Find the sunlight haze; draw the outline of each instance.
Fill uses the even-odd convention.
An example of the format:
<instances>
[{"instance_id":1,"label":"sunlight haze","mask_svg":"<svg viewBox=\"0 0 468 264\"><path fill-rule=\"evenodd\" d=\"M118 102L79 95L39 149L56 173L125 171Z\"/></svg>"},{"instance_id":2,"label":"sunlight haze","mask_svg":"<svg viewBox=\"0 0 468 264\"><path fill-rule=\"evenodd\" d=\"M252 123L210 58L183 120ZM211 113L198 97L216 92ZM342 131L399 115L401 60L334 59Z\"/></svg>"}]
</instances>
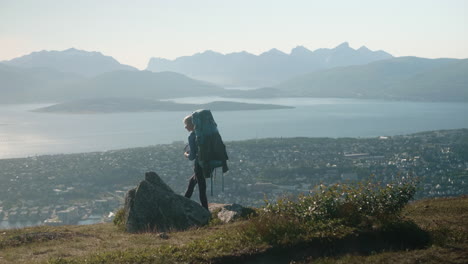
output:
<instances>
[{"instance_id":1,"label":"sunlight haze","mask_svg":"<svg viewBox=\"0 0 468 264\"><path fill-rule=\"evenodd\" d=\"M322 48L332 48L347 41L354 50L364 45L372 50L383 50L395 56L414 56L430 58L468 58L467 12L468 4L464 0L366 1L243 1L189 1L185 0L167 1L89 1L66 1L0 0L0 41L2 45L0 60L8 60L40 50L62 50L73 48L89 51L98 51L115 58L121 63L145 69L151 57L173 59L209 50L225 53L246 51L257 55L273 48L289 53L295 46L303 46L311 50Z\"/></svg>"}]
</instances>

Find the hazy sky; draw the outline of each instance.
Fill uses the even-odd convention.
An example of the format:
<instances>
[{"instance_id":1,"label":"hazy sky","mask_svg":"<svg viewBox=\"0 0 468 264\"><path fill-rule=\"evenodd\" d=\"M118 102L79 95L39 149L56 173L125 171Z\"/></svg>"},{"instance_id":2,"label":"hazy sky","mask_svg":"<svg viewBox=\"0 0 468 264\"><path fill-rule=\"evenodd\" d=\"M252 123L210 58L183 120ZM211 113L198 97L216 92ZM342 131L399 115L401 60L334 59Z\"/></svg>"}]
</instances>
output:
<instances>
[{"instance_id":1,"label":"hazy sky","mask_svg":"<svg viewBox=\"0 0 468 264\"><path fill-rule=\"evenodd\" d=\"M293 48L300 45L312 50L320 48L332 48L346 41L355 49L363 45L372 50L384 50L395 56L403 56L468 58L468 0L341 0L280 0L134 0L0 0L0 60L7 60L39 50L64 50L72 47L89 51L99 51L106 55L112 56L122 63L145 69L150 57L174 58L208 50L226 53L245 51L257 54L276 48L287 53Z\"/></svg>"}]
</instances>

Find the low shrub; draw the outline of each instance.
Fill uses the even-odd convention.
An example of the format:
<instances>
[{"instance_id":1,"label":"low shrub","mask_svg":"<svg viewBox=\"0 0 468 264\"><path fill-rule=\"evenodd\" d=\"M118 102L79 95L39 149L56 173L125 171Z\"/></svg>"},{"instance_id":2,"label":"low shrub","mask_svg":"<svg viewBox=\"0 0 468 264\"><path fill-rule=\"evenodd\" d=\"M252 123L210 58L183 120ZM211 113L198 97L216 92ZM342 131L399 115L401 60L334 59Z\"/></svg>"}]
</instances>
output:
<instances>
[{"instance_id":1,"label":"low shrub","mask_svg":"<svg viewBox=\"0 0 468 264\"><path fill-rule=\"evenodd\" d=\"M413 197L416 191L416 181L412 179L403 180L397 183L382 185L370 181L353 185L341 184L336 184L331 186L319 185L318 190L305 195L299 195L297 199L285 198L281 198L275 203L267 203L263 211L276 215L283 215L296 218L302 221L321 221L335 219L342 219L347 225L354 226L370 223L374 224L388 221L392 221L400 217L401 211L404 207Z\"/></svg>"},{"instance_id":2,"label":"low shrub","mask_svg":"<svg viewBox=\"0 0 468 264\"><path fill-rule=\"evenodd\" d=\"M117 226L119 229L124 230L125 230L126 221L125 218L125 212L124 208L120 208L116 213L114 218L113 220L113 224Z\"/></svg>"},{"instance_id":3,"label":"low shrub","mask_svg":"<svg viewBox=\"0 0 468 264\"><path fill-rule=\"evenodd\" d=\"M257 217L253 217L243 228L243 233L251 239L264 242L273 245L293 245L314 238L327 237L339 238L354 232L363 232L377 230L381 230L384 226L388 228L391 223L401 223L401 211L404 207L415 195L417 182L413 179L404 179L397 183L382 185L370 181L353 185L337 184L330 186L320 185L316 191L301 195L296 198L285 197L279 199L274 203L266 201L266 205Z\"/></svg>"}]
</instances>

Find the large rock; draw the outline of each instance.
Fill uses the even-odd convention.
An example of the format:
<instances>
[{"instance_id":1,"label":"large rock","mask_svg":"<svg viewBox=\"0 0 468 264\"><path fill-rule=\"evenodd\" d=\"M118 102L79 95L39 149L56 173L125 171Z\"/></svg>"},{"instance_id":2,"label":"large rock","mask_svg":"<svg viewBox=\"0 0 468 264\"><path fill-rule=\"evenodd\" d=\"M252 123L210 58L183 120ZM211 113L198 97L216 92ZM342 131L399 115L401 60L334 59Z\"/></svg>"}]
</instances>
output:
<instances>
[{"instance_id":1,"label":"large rock","mask_svg":"<svg viewBox=\"0 0 468 264\"><path fill-rule=\"evenodd\" d=\"M214 204L209 204L209 208L210 212L216 214L217 217L224 223L229 223L234 221L238 219L245 218L249 215L255 213L255 211L254 210L250 208L244 207L238 204L218 204L212 203Z\"/></svg>"},{"instance_id":2,"label":"large rock","mask_svg":"<svg viewBox=\"0 0 468 264\"><path fill-rule=\"evenodd\" d=\"M147 172L144 179L135 189L131 189L127 194L125 200L125 210L126 230L129 232L162 232L174 230L184 230L194 226L202 226L208 224L210 217L210 212L197 203L193 201L175 193L169 186L165 184L155 172Z\"/></svg>"}]
</instances>

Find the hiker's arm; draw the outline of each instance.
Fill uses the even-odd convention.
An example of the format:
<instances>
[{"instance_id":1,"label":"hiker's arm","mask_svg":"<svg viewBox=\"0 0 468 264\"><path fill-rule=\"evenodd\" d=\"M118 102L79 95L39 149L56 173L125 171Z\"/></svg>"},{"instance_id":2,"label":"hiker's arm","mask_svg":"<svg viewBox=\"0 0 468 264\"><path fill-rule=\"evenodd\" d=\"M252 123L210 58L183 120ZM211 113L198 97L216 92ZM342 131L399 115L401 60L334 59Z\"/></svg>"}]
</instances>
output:
<instances>
[{"instance_id":1,"label":"hiker's arm","mask_svg":"<svg viewBox=\"0 0 468 264\"><path fill-rule=\"evenodd\" d=\"M189 143L190 151L188 153L186 152L189 155L185 156L190 160L194 160L196 157L197 151L197 147L195 139L195 134L191 134L189 137Z\"/></svg>"}]
</instances>

